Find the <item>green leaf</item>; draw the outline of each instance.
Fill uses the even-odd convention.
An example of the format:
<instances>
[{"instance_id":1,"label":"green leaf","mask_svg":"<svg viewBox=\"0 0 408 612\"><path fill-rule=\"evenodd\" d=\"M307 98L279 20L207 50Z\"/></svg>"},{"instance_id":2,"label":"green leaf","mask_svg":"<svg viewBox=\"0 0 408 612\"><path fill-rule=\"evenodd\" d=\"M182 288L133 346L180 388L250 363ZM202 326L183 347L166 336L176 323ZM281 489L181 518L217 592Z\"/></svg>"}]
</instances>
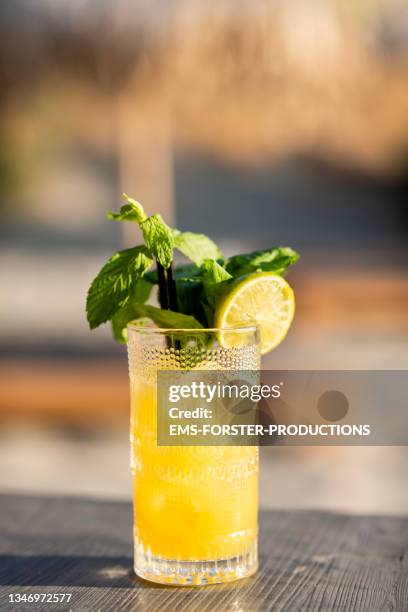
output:
<instances>
[{"instance_id":1,"label":"green leaf","mask_svg":"<svg viewBox=\"0 0 408 612\"><path fill-rule=\"evenodd\" d=\"M144 303L149 298L153 285L142 277L137 280L135 288L132 293L128 302L117 311L113 316L111 321L112 325L112 330L114 338L119 342L123 343L127 343L127 324L138 316L133 305L136 303Z\"/></svg>"},{"instance_id":2,"label":"green leaf","mask_svg":"<svg viewBox=\"0 0 408 612\"><path fill-rule=\"evenodd\" d=\"M299 258L299 254L289 247L275 247L270 249L234 256L228 259L225 266L228 272L234 277L240 276L246 274L257 271L264 271L273 272L280 275L284 274L288 267L296 262Z\"/></svg>"},{"instance_id":3,"label":"green leaf","mask_svg":"<svg viewBox=\"0 0 408 612\"><path fill-rule=\"evenodd\" d=\"M214 309L210 307L207 303L203 303L203 309L206 319L206 327L214 327Z\"/></svg>"},{"instance_id":4,"label":"green leaf","mask_svg":"<svg viewBox=\"0 0 408 612\"><path fill-rule=\"evenodd\" d=\"M153 327L151 320L147 318L135 318L134 308L129 304L121 308L112 318L111 322L112 332L115 340L123 344L126 344L128 340L128 324L132 321L132 325L143 327Z\"/></svg>"},{"instance_id":5,"label":"green leaf","mask_svg":"<svg viewBox=\"0 0 408 612\"><path fill-rule=\"evenodd\" d=\"M232 275L221 265L215 260L211 259L206 259L203 263L201 267L201 275L203 279L210 281L214 283L218 283L232 279Z\"/></svg>"},{"instance_id":6,"label":"green leaf","mask_svg":"<svg viewBox=\"0 0 408 612\"><path fill-rule=\"evenodd\" d=\"M152 269L152 270L146 273L144 277L146 281L147 281L153 285L157 285L158 283L158 276L157 271L156 269Z\"/></svg>"},{"instance_id":7,"label":"green leaf","mask_svg":"<svg viewBox=\"0 0 408 612\"><path fill-rule=\"evenodd\" d=\"M176 288L179 311L185 314L192 315L201 323L206 327L208 324L205 312L203 306L203 283L199 278L194 277L192 278L182 278L176 279Z\"/></svg>"},{"instance_id":8,"label":"green leaf","mask_svg":"<svg viewBox=\"0 0 408 612\"><path fill-rule=\"evenodd\" d=\"M162 266L166 269L170 267L173 259L173 252L174 242L172 230L167 225L162 218L160 214L156 214L147 218L140 224L146 245Z\"/></svg>"},{"instance_id":9,"label":"green leaf","mask_svg":"<svg viewBox=\"0 0 408 612\"><path fill-rule=\"evenodd\" d=\"M137 316L140 317L147 317L153 321L160 327L165 328L178 329L199 329L203 326L192 316L168 310L164 310L153 306L148 305L134 304L133 306Z\"/></svg>"},{"instance_id":10,"label":"green leaf","mask_svg":"<svg viewBox=\"0 0 408 612\"><path fill-rule=\"evenodd\" d=\"M88 292L86 305L87 319L92 330L108 320L123 306L129 301L132 290L136 287L137 282L149 268L153 261L150 253L146 246L142 245L115 253L102 268L92 283Z\"/></svg>"},{"instance_id":11,"label":"green leaf","mask_svg":"<svg viewBox=\"0 0 408 612\"><path fill-rule=\"evenodd\" d=\"M214 309L218 297L226 282L232 279L232 275L215 260L206 259L201 268L202 271L201 276L207 301L210 307Z\"/></svg>"},{"instance_id":12,"label":"green leaf","mask_svg":"<svg viewBox=\"0 0 408 612\"><path fill-rule=\"evenodd\" d=\"M200 268L196 264L192 263L190 264L183 264L175 266L174 275L174 279L196 279L200 273Z\"/></svg>"},{"instance_id":13,"label":"green leaf","mask_svg":"<svg viewBox=\"0 0 408 612\"><path fill-rule=\"evenodd\" d=\"M119 213L110 212L106 215L109 220L124 221L130 221L135 222L140 224L142 222L146 219L146 215L144 211L143 206L138 202L125 194L122 195L126 199L127 203L121 207Z\"/></svg>"},{"instance_id":14,"label":"green leaf","mask_svg":"<svg viewBox=\"0 0 408 612\"><path fill-rule=\"evenodd\" d=\"M145 277L141 277L137 282L134 290L131 297L131 302L143 303L147 301L150 296L153 284L145 279Z\"/></svg>"},{"instance_id":15,"label":"green leaf","mask_svg":"<svg viewBox=\"0 0 408 612\"><path fill-rule=\"evenodd\" d=\"M129 301L125 306L121 307L113 316L111 322L113 335L116 341L123 343L127 343L127 326L130 321L135 318L136 314L132 305Z\"/></svg>"},{"instance_id":16,"label":"green leaf","mask_svg":"<svg viewBox=\"0 0 408 612\"><path fill-rule=\"evenodd\" d=\"M131 205L126 204L121 207L119 213L111 212L106 213L109 220L122 221L130 221L134 222L139 223L140 217L138 213L134 209Z\"/></svg>"},{"instance_id":17,"label":"green leaf","mask_svg":"<svg viewBox=\"0 0 408 612\"><path fill-rule=\"evenodd\" d=\"M221 249L209 238L205 235L191 232L181 232L175 229L173 230L174 242L174 247L189 259L199 266L202 264L205 259L217 259L222 257Z\"/></svg>"}]
</instances>

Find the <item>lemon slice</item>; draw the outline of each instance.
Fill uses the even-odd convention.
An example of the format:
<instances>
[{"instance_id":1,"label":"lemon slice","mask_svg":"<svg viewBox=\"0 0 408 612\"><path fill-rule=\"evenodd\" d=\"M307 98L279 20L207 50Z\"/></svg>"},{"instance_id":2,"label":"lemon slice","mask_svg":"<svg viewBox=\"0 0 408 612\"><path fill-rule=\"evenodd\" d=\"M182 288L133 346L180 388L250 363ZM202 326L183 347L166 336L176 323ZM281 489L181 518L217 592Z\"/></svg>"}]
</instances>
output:
<instances>
[{"instance_id":1,"label":"lemon slice","mask_svg":"<svg viewBox=\"0 0 408 612\"><path fill-rule=\"evenodd\" d=\"M295 311L295 302L293 290L284 278L273 273L260 272L248 275L245 279L238 282L227 295L223 296L215 312L215 325L219 328L227 328L257 324L260 332L260 349L262 356L278 346L285 337L293 319ZM231 331L221 331L219 335L219 343L226 348L239 345L239 334L235 334Z\"/></svg>"}]
</instances>

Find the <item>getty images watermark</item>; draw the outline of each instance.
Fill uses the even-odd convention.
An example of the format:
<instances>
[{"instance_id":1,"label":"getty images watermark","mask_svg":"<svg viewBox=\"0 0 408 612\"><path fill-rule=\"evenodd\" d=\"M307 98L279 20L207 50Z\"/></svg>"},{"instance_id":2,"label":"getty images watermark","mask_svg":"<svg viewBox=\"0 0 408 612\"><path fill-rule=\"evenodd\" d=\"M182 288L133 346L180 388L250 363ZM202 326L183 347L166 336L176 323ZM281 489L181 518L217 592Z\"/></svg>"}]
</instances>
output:
<instances>
[{"instance_id":1,"label":"getty images watermark","mask_svg":"<svg viewBox=\"0 0 408 612\"><path fill-rule=\"evenodd\" d=\"M158 425L157 440L159 445L175 446L230 445L387 445L406 444L408 440L408 425L406 417L406 401L408 389L407 372L295 371L169 371L158 372L157 392L158 396Z\"/></svg>"}]
</instances>

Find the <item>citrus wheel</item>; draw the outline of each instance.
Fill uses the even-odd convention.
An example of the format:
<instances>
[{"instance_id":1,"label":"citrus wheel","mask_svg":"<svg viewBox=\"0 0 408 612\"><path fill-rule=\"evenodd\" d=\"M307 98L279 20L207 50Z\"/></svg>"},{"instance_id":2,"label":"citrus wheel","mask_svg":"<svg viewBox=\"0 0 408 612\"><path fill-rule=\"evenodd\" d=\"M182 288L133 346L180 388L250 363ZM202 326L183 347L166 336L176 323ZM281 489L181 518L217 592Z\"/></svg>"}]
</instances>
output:
<instances>
[{"instance_id":1,"label":"citrus wheel","mask_svg":"<svg viewBox=\"0 0 408 612\"><path fill-rule=\"evenodd\" d=\"M255 272L240 280L225 294L221 298L215 312L215 324L217 328L231 328L248 325L255 324L259 327L260 335L260 349L262 356L278 346L286 335L294 317L295 309L294 293L292 289L284 278L273 273L263 272ZM219 343L226 348L234 346L235 339L232 331L219 331Z\"/></svg>"}]
</instances>

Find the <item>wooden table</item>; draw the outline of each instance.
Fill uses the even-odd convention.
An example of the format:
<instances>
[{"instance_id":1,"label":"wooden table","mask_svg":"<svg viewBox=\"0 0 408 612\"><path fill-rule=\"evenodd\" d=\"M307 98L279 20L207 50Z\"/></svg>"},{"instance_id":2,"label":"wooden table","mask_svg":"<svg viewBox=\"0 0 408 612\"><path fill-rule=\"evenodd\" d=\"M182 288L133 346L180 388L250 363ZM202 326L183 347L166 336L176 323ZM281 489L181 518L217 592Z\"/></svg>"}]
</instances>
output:
<instances>
[{"instance_id":1,"label":"wooden table","mask_svg":"<svg viewBox=\"0 0 408 612\"><path fill-rule=\"evenodd\" d=\"M285 511L260 513L260 569L256 576L240 582L199 588L182 587L159 587L132 576L131 528L132 520L131 505L127 503L93 501L69 498L65 499L39 498L11 495L0 495L0 610L7 612L14 610L70 610L74 612L91 611L150 611L233 612L327 610L408 611L408 518L351 516L317 511ZM9 604L10 593L73 593L69 604L42 603Z\"/></svg>"}]
</instances>

